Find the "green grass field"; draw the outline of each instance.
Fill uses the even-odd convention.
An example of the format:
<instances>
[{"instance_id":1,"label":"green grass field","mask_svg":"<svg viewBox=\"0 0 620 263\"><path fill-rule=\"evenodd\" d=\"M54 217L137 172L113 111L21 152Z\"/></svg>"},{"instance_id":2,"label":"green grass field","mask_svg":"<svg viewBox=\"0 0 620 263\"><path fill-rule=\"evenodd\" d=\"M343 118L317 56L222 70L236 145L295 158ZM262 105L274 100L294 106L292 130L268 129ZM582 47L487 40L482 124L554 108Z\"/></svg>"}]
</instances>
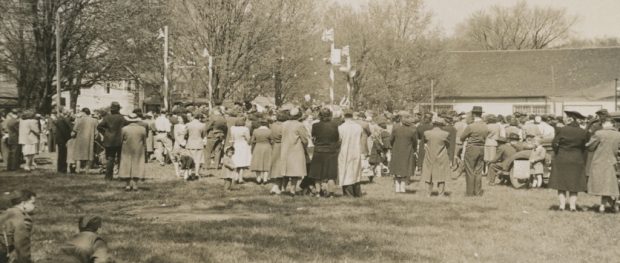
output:
<instances>
[{"instance_id":1,"label":"green grass field","mask_svg":"<svg viewBox=\"0 0 620 263\"><path fill-rule=\"evenodd\" d=\"M269 187L247 183L238 191L223 193L219 178L206 178L188 183L171 179L172 169L150 164L146 173L159 179L143 182L144 191L125 193L120 182L105 183L102 175L61 176L41 170L32 174L0 172L0 192L29 187L38 193L37 210L34 216L33 253L35 260L42 261L54 254L57 246L77 231L78 216L96 213L104 218L102 233L120 262L370 262L620 262L620 214L598 214L590 209L599 199L581 194L578 203L584 211L574 213L553 211L553 205L557 208L555 191L545 189L517 190L504 186L485 187L484 197L464 198L464 179L448 182L449 197L427 197L424 184L412 183L407 194L393 194L391 178L378 178L375 183L362 186L366 195L360 199L275 196L268 195Z\"/></svg>"}]
</instances>

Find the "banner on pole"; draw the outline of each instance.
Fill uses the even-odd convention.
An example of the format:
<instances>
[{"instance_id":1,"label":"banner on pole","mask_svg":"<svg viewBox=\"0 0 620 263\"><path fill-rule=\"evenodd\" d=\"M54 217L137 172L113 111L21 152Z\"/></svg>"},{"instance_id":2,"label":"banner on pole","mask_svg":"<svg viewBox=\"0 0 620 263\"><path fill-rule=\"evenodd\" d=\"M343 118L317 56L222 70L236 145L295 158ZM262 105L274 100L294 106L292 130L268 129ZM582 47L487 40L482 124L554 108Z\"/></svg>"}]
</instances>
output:
<instances>
[{"instance_id":1,"label":"banner on pole","mask_svg":"<svg viewBox=\"0 0 620 263\"><path fill-rule=\"evenodd\" d=\"M331 28L330 29L323 31L322 38L321 38L323 42L334 42L334 30L335 29Z\"/></svg>"},{"instance_id":2,"label":"banner on pole","mask_svg":"<svg viewBox=\"0 0 620 263\"><path fill-rule=\"evenodd\" d=\"M337 49L333 48L335 49L331 49L331 56L330 61L332 65L339 65L341 62L341 49Z\"/></svg>"}]
</instances>

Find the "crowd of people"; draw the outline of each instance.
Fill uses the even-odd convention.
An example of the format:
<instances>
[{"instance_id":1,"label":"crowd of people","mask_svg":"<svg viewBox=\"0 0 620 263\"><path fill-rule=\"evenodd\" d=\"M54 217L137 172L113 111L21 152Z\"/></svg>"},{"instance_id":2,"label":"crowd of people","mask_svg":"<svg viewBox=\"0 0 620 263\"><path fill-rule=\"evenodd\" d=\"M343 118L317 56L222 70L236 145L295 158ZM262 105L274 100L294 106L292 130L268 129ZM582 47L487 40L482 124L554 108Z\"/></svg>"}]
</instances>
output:
<instances>
[{"instance_id":1,"label":"crowd of people","mask_svg":"<svg viewBox=\"0 0 620 263\"><path fill-rule=\"evenodd\" d=\"M465 174L465 196L483 196L482 176L486 173L489 186L510 182L508 176L515 160L524 158L529 164L528 187L542 187L550 170L547 186L558 191L559 210L565 210L567 198L570 211L577 211L577 193L582 192L601 197L599 212L605 212L607 206L616 211L615 201L620 194L616 175L620 133L606 110L598 111L596 117L586 117L577 112L565 111L565 117L516 113L509 116L484 114L481 106L475 106L470 112L412 113L408 111L391 112L355 111L334 106L290 105L278 109L240 103L230 107L176 107L172 110L145 114L139 109L128 115L120 115L120 105L114 101L107 112L98 111L93 113L86 107L76 114L64 110L46 118L29 111L12 110L2 120L2 154L9 170L23 169L29 171L37 167L32 158L46 145L41 143L45 137L50 150L57 152L57 169L59 173L88 173L95 165L104 170L106 180L117 178L126 181L125 191L137 191L139 181L145 177L146 163L154 161L163 166L172 163L179 178L186 181L207 176L222 177L225 190L234 190L249 177L255 178L257 184L271 184L270 194L305 195L332 197L336 195L336 184L344 196L360 197L365 195L360 186L364 175L372 183L375 176L393 176L394 193L405 193L413 176L420 175L420 181L427 184L427 196L446 196L446 182ZM27 223L25 198L17 198L14 203Z\"/></svg>"}]
</instances>

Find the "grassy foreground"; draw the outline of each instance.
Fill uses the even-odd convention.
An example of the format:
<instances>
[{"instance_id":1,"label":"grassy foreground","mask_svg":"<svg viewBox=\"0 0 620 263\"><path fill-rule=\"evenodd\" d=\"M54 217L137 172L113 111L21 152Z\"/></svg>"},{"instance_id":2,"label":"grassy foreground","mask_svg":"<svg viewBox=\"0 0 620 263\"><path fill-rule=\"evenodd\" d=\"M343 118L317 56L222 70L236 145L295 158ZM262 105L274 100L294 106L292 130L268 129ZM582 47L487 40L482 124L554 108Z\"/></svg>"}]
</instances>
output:
<instances>
[{"instance_id":1,"label":"grassy foreground","mask_svg":"<svg viewBox=\"0 0 620 263\"><path fill-rule=\"evenodd\" d=\"M142 186L147 188L137 193L125 193L120 182L107 183L98 175L63 176L41 171L32 174L0 172L0 192L29 187L38 193L37 212L34 216L33 253L35 260L42 261L54 253L57 246L77 231L77 217L86 214L97 214L104 217L103 234L119 262L390 262L620 262L620 214L597 214L589 209L599 200L581 193L579 203L584 211L574 213L553 211L554 205L557 209L555 192L551 190L516 190L503 186L485 187L484 197L464 198L464 178L448 183L450 197L426 197L425 186L418 183L409 186L410 194L393 194L390 178L378 178L376 183L363 185L363 191L368 194L360 199L268 196L269 187L246 183L240 191L224 193L221 189L222 182L216 178L204 178L199 181L186 183L170 179L171 169L149 164L148 174L159 179L145 181Z\"/></svg>"}]
</instances>

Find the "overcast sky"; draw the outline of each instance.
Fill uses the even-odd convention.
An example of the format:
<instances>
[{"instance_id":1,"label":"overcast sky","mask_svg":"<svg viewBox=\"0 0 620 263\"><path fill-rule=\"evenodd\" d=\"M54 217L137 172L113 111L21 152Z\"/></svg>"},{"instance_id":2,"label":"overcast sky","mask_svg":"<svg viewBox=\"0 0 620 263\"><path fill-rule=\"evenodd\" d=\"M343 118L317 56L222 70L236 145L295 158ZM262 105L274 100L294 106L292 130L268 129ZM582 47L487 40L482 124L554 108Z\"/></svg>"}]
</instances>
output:
<instances>
[{"instance_id":1,"label":"overcast sky","mask_svg":"<svg viewBox=\"0 0 620 263\"><path fill-rule=\"evenodd\" d=\"M565 8L571 14L577 15L580 18L574 28L576 34L580 36L588 38L609 36L612 37L620 37L620 0L526 0L530 5L551 6ZM512 6L520 0L425 0L426 7L433 12L436 22L444 31L448 36L453 34L456 25L467 18L474 12L496 4L506 6ZM340 2L358 6L370 0L335 0Z\"/></svg>"}]
</instances>

